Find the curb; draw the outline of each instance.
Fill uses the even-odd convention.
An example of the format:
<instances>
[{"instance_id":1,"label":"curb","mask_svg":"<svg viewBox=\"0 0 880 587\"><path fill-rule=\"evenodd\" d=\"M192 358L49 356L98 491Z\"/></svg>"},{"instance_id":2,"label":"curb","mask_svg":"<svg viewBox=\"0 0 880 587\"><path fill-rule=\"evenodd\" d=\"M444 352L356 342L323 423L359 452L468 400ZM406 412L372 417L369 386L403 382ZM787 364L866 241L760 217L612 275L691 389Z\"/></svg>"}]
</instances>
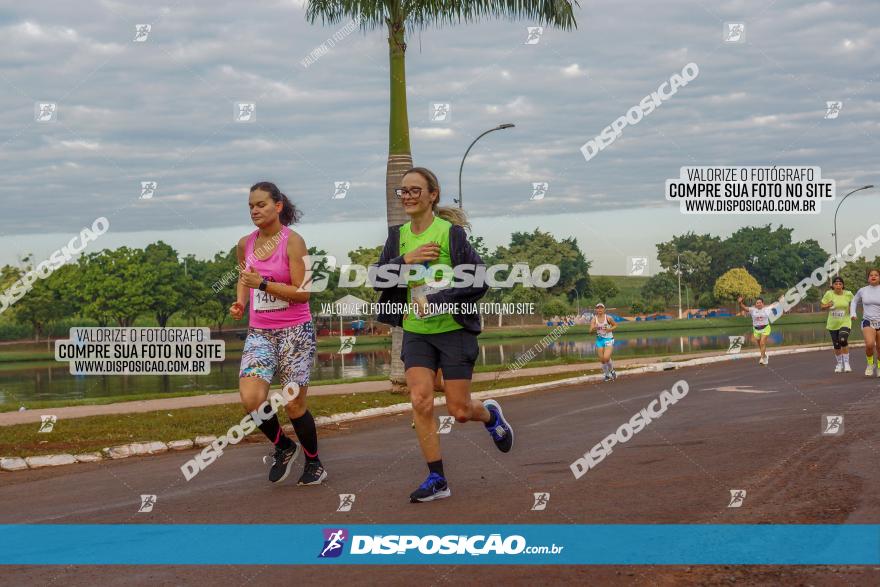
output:
<instances>
[{"instance_id":1,"label":"curb","mask_svg":"<svg viewBox=\"0 0 880 587\"><path fill-rule=\"evenodd\" d=\"M68 454L45 455L29 457L0 457L0 471L14 471L66 465L84 462L93 462L115 460L136 456L140 456L161 454L170 451L178 451L190 449L196 446L203 446L214 441L215 436L198 436L195 440L185 439L170 441L166 443L159 441L140 442L104 448L101 452L92 452L73 455Z\"/></svg>"},{"instance_id":2,"label":"curb","mask_svg":"<svg viewBox=\"0 0 880 587\"><path fill-rule=\"evenodd\" d=\"M173 440L166 443L159 441L140 442L105 448L99 453L43 455L35 457L0 457L0 470L9 472L87 462L115 460L136 456L146 456L210 445L217 437L212 435L200 435L192 439ZM757 350L743 353L730 354L654 364L620 371L618 377L630 376L646 373L674 370L682 368L759 357ZM603 374L594 374L514 387L471 393L473 399L484 399L519 395L531 392L576 384L603 380ZM317 417L315 421L317 426L338 424L411 411L411 403L402 403L378 408L370 408L356 412L349 412ZM794 349L782 349L766 354L778 356L830 350L832 345ZM446 404L445 396L434 399L434 406ZM851 347L865 346L863 343L854 343Z\"/></svg>"}]
</instances>

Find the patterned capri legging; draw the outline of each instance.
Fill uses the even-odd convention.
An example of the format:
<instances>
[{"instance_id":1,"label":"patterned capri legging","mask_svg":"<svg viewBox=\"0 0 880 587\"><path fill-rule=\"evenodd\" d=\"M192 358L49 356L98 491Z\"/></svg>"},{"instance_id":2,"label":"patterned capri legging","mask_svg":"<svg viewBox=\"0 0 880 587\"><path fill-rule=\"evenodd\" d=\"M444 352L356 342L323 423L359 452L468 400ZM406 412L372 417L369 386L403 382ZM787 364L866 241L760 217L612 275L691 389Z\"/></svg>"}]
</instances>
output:
<instances>
[{"instance_id":1,"label":"patterned capri legging","mask_svg":"<svg viewBox=\"0 0 880 587\"><path fill-rule=\"evenodd\" d=\"M276 329L249 328L242 356L239 377L259 377L271 384L274 375L278 374L280 386L284 387L290 383L295 383L299 386L305 386L309 384L311 368L316 348L316 341L313 323L309 321L292 327Z\"/></svg>"}]
</instances>

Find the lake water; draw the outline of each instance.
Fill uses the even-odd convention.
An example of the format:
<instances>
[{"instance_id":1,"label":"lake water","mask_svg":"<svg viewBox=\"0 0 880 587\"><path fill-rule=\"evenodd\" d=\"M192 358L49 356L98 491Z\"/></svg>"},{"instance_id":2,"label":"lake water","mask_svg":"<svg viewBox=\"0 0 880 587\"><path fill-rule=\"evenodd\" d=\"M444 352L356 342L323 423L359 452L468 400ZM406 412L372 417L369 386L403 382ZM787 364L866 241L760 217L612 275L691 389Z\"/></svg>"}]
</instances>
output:
<instances>
[{"instance_id":1,"label":"lake water","mask_svg":"<svg viewBox=\"0 0 880 587\"><path fill-rule=\"evenodd\" d=\"M55 366L35 366L26 362L8 364L0 373L0 402L120 396L143 393L168 393L182 391L237 389L240 353L229 352L225 361L212 363L211 374L196 376L175 375L171 376L141 375L119 376L73 376L66 363ZM729 335L746 335L746 347L755 347L748 327L634 334L621 333L616 338L614 357L621 358L653 355L672 356L677 354L729 348ZM505 365L513 362L524 352L535 348L536 360L552 359L562 356L588 360L596 359L595 336L564 336L543 349L540 337L482 341L478 365ZM321 351L317 353L313 366L312 381L389 374L391 350L375 346L359 352L356 347L352 353L345 355ZM830 342L824 323L774 326L770 346ZM16 350L46 350L46 345L17 346ZM853 333L853 340L861 340L861 335L856 328Z\"/></svg>"}]
</instances>

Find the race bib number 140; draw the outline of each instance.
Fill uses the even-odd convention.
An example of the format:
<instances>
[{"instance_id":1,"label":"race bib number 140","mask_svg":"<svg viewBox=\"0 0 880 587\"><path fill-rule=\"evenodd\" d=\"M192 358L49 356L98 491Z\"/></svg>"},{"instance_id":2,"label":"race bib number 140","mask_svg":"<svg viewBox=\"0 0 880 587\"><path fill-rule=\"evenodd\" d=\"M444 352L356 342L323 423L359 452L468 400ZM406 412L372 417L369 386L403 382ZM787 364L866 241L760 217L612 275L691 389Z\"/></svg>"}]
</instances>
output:
<instances>
[{"instance_id":1,"label":"race bib number 140","mask_svg":"<svg viewBox=\"0 0 880 587\"><path fill-rule=\"evenodd\" d=\"M267 292L256 289L254 290L254 310L258 312L261 311L273 311L287 308L289 305L289 301L271 295Z\"/></svg>"}]
</instances>

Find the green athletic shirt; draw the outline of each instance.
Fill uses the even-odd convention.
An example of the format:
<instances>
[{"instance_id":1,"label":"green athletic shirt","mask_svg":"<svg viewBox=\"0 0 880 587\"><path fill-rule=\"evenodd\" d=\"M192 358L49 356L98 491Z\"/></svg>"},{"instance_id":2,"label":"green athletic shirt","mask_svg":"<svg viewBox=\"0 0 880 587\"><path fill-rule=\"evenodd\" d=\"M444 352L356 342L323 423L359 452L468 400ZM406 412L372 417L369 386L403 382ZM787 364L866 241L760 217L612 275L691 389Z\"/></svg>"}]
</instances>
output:
<instances>
[{"instance_id":1,"label":"green athletic shirt","mask_svg":"<svg viewBox=\"0 0 880 587\"><path fill-rule=\"evenodd\" d=\"M449 231L452 225L446 220L436 216L431 225L423 232L419 234L413 234L410 221L400 227L400 254L403 255L425 244L436 243L440 246L439 258L429 263L429 267L440 264L451 266ZM463 328L454 319L452 315L447 313L421 318L414 314L407 312L403 321L403 330L410 332L424 334L436 334ZM413 303L412 294L415 289L426 281L424 280L410 282L407 292L407 303ZM439 272L436 280L441 279Z\"/></svg>"},{"instance_id":2,"label":"green athletic shirt","mask_svg":"<svg viewBox=\"0 0 880 587\"><path fill-rule=\"evenodd\" d=\"M854 295L850 290L844 290L840 295L836 294L833 290L829 290L824 295L821 301L822 304L833 302L834 304L829 312L826 326L828 330L837 330L844 327L851 328L850 305Z\"/></svg>"}]
</instances>

